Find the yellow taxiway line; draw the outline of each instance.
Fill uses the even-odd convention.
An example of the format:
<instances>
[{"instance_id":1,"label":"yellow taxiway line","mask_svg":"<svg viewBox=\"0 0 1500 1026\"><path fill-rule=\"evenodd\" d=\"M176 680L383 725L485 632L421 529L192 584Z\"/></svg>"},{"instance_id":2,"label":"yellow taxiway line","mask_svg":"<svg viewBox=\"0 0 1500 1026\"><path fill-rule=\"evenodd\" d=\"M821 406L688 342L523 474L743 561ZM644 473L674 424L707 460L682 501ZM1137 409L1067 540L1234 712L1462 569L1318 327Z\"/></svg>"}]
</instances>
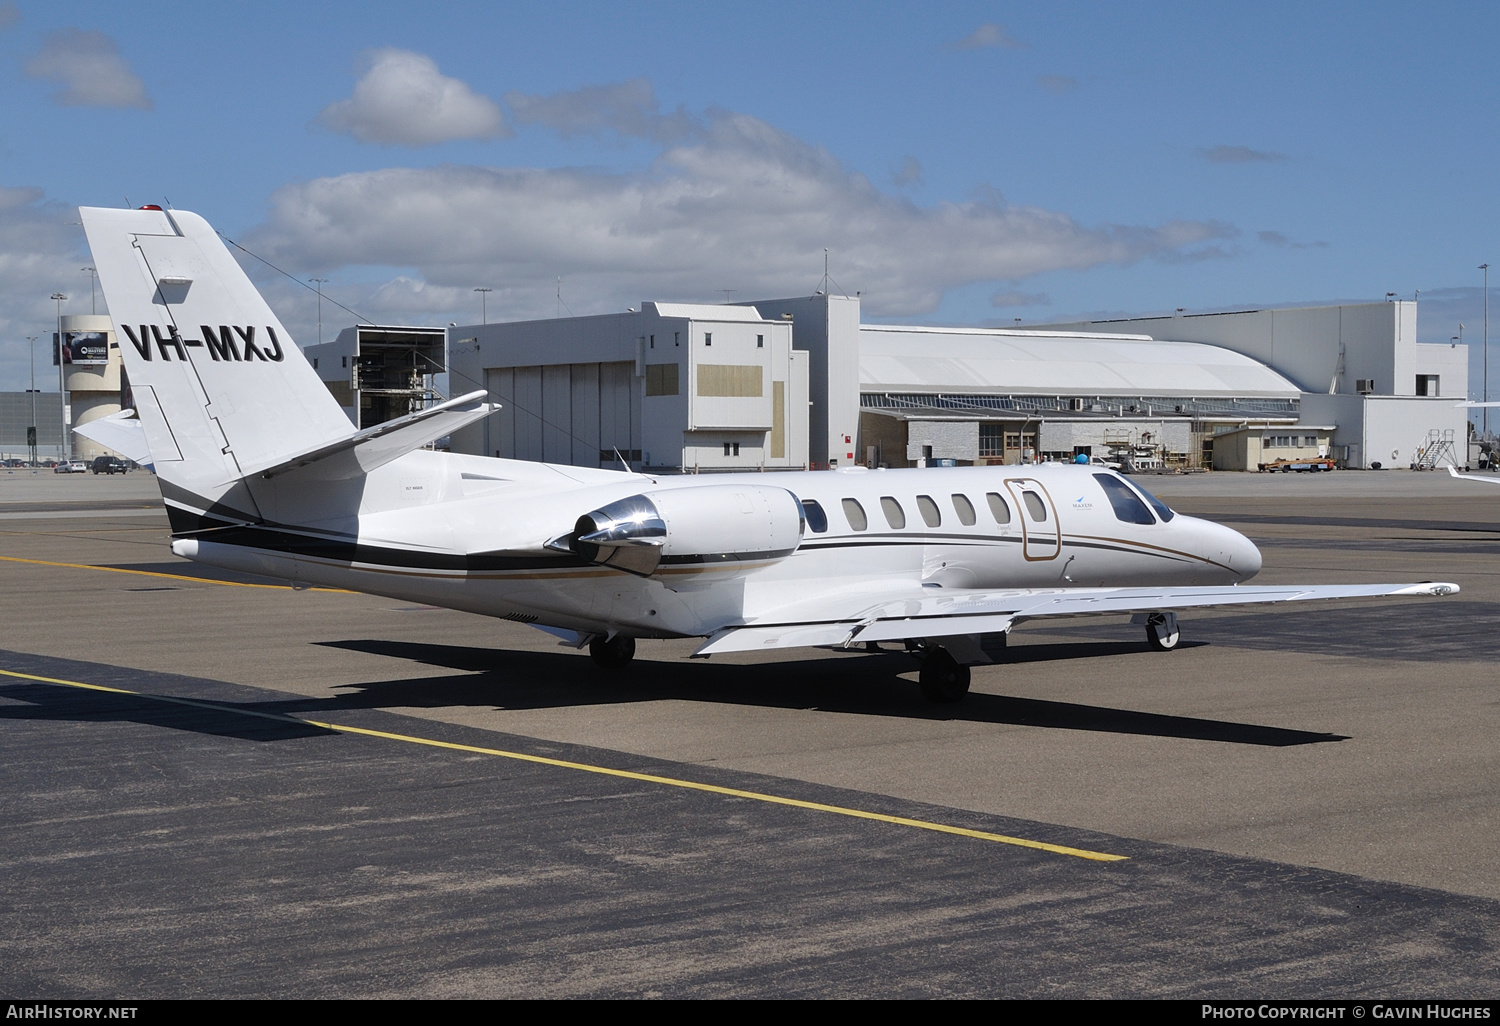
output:
<instances>
[{"instance_id":1,"label":"yellow taxiway line","mask_svg":"<svg viewBox=\"0 0 1500 1026\"><path fill-rule=\"evenodd\" d=\"M83 569L130 574L218 585L283 590L291 589L291 585L225 581L192 576L115 567L48 561L5 556L0 556L1 561L66 568ZM352 594L349 590L323 587L312 587L304 590Z\"/></svg>"},{"instance_id":2,"label":"yellow taxiway line","mask_svg":"<svg viewBox=\"0 0 1500 1026\"><path fill-rule=\"evenodd\" d=\"M1129 857L988 832L947 824L798 799L772 794L534 755L294 717L289 715L257 712L216 703L154 695L117 688L0 669L0 676L130 696L149 700L320 728L334 732L372 737L449 750L495 757L768 803L1027 848L1102 862L1126 861Z\"/></svg>"}]
</instances>

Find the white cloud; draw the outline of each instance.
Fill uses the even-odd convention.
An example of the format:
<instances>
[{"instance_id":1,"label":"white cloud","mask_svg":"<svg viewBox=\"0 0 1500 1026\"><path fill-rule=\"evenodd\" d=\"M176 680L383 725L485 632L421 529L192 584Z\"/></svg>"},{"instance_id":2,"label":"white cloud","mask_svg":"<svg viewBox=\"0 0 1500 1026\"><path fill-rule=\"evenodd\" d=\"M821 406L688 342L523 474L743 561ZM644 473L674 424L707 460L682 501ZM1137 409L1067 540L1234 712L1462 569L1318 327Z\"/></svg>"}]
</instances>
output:
<instances>
[{"instance_id":1,"label":"white cloud","mask_svg":"<svg viewBox=\"0 0 1500 1026\"><path fill-rule=\"evenodd\" d=\"M392 145L425 146L454 140L499 138L510 134L499 106L487 97L474 92L464 81L442 75L434 61L425 55L387 47L364 55L365 68L350 98L330 104L319 114L318 121L332 131L348 134L360 142Z\"/></svg>"},{"instance_id":2,"label":"white cloud","mask_svg":"<svg viewBox=\"0 0 1500 1026\"><path fill-rule=\"evenodd\" d=\"M1009 35L1004 26L994 23L986 23L977 28L972 34L950 45L952 49L964 50L996 47L1012 49L1025 48L1028 44Z\"/></svg>"},{"instance_id":3,"label":"white cloud","mask_svg":"<svg viewBox=\"0 0 1500 1026\"><path fill-rule=\"evenodd\" d=\"M968 201L921 206L883 192L821 148L806 144L753 117L722 113L711 116L691 142L665 149L644 171L455 166L361 172L287 185L272 195L270 218L246 243L280 265L296 268L390 267L411 269L425 284L421 297L405 285L386 294L442 303L479 285L495 287L488 308L502 318L541 316L555 313L555 277L564 277L564 297L575 312L621 309L644 298L713 300L717 289L735 287L740 298L810 292L821 275L823 248L830 248L836 280L864 294L866 310L879 316L930 312L948 290L977 282L1016 281L1043 271L1219 254L1210 244L1237 233L1218 222L1176 221L1157 226L1083 225L1061 212L1008 205L991 189Z\"/></svg>"},{"instance_id":4,"label":"white cloud","mask_svg":"<svg viewBox=\"0 0 1500 1026\"><path fill-rule=\"evenodd\" d=\"M27 65L25 70L28 77L55 80L65 87L52 97L59 105L150 109L153 105L142 81L120 55L114 42L100 31L67 28L49 35L41 50Z\"/></svg>"},{"instance_id":5,"label":"white cloud","mask_svg":"<svg viewBox=\"0 0 1500 1026\"><path fill-rule=\"evenodd\" d=\"M59 290L71 298L63 307L63 313L89 313L89 275L79 270L89 263L81 229L68 223L78 220L75 208L45 200L42 189L0 186L0 281L5 285L0 291L0 390L17 390L27 387L30 357L26 336L38 335L36 371L41 388L56 380L49 348L55 325L56 306L48 297ZM107 312L100 297L99 313Z\"/></svg>"},{"instance_id":6,"label":"white cloud","mask_svg":"<svg viewBox=\"0 0 1500 1026\"><path fill-rule=\"evenodd\" d=\"M681 140L693 134L699 127L682 108L669 115L660 114L652 85L646 78L636 78L625 82L593 86L546 95L535 95L512 91L503 97L519 123L545 125L563 136L596 135L611 131L621 135L667 142Z\"/></svg>"}]
</instances>

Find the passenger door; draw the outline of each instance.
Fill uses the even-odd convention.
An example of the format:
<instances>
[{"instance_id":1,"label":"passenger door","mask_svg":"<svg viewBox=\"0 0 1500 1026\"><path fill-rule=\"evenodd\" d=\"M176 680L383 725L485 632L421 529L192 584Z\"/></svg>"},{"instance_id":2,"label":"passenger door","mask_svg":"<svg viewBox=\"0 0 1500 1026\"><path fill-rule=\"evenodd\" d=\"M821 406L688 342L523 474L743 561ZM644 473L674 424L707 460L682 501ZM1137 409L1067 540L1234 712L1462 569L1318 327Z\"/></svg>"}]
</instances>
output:
<instances>
[{"instance_id":1,"label":"passenger door","mask_svg":"<svg viewBox=\"0 0 1500 1026\"><path fill-rule=\"evenodd\" d=\"M1057 558L1061 548L1061 532L1055 504L1041 482L1033 478L1008 478L1004 483L1017 510L1022 530L1024 558L1029 561L1043 561Z\"/></svg>"}]
</instances>

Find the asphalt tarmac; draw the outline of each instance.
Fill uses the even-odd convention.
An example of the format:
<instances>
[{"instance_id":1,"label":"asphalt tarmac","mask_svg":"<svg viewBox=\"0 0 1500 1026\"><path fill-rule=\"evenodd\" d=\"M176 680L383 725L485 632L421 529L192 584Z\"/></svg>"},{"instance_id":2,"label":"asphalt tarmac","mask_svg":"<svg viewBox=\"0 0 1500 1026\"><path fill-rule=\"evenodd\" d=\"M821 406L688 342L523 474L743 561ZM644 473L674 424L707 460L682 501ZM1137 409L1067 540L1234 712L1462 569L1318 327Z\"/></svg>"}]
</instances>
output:
<instances>
[{"instance_id":1,"label":"asphalt tarmac","mask_svg":"<svg viewBox=\"0 0 1500 1026\"><path fill-rule=\"evenodd\" d=\"M1179 651L1151 653L1138 627L1103 620L1017 628L1005 664L977 669L967 702L933 707L918 696L913 662L901 653L798 653L779 663L750 656L687 662L693 642L643 642L631 670L615 677L528 627L362 595L286 587L173 559L153 477L0 476L0 951L0 994L14 997L493 996L1500 997L1500 730L1494 663L1500 641L1500 488L1400 471L1299 477L1224 474L1142 480L1179 509L1237 526L1263 548L1262 583L1455 580L1458 597L1185 617Z\"/></svg>"}]
</instances>

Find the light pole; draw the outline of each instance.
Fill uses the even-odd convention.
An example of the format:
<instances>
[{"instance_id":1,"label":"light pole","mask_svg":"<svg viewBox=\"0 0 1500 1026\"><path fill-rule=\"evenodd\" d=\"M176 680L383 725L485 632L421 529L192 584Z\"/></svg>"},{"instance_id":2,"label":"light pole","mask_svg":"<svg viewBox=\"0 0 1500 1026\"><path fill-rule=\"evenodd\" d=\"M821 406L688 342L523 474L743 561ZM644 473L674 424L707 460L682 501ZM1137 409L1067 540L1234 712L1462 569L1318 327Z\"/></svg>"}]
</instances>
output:
<instances>
[{"instance_id":1,"label":"light pole","mask_svg":"<svg viewBox=\"0 0 1500 1026\"><path fill-rule=\"evenodd\" d=\"M82 271L88 271L91 275L91 315L97 315L95 300L95 285L97 278L97 273L95 267L90 266L81 268Z\"/></svg>"},{"instance_id":2,"label":"light pole","mask_svg":"<svg viewBox=\"0 0 1500 1026\"><path fill-rule=\"evenodd\" d=\"M308 279L315 283L318 297L317 323L318 327L318 344L322 345L321 306L322 297L321 290L321 284L327 283L329 279L315 278Z\"/></svg>"},{"instance_id":3,"label":"light pole","mask_svg":"<svg viewBox=\"0 0 1500 1026\"><path fill-rule=\"evenodd\" d=\"M59 371L59 385L62 402L62 446L64 463L71 460L70 415L65 378L65 366L61 317L61 303L69 297L59 292L55 292L49 297L57 303L57 356Z\"/></svg>"},{"instance_id":4,"label":"light pole","mask_svg":"<svg viewBox=\"0 0 1500 1026\"><path fill-rule=\"evenodd\" d=\"M482 300L482 324L487 324L487 294L493 290L488 287L479 287L472 290L481 294Z\"/></svg>"},{"instance_id":5,"label":"light pole","mask_svg":"<svg viewBox=\"0 0 1500 1026\"><path fill-rule=\"evenodd\" d=\"M1484 350L1483 377L1483 401L1488 403L1488 286L1487 282L1489 265L1487 262L1478 266L1484 273L1484 335L1483 346ZM1489 439L1488 424L1488 407L1486 406L1483 413L1483 432L1485 439Z\"/></svg>"},{"instance_id":6,"label":"light pole","mask_svg":"<svg viewBox=\"0 0 1500 1026\"><path fill-rule=\"evenodd\" d=\"M36 387L35 376L35 342L39 336L27 336L30 349L30 387L28 391L30 396L31 412L30 425L28 429L28 444L30 462L34 470L37 463L37 427L36 404L38 391Z\"/></svg>"}]
</instances>

